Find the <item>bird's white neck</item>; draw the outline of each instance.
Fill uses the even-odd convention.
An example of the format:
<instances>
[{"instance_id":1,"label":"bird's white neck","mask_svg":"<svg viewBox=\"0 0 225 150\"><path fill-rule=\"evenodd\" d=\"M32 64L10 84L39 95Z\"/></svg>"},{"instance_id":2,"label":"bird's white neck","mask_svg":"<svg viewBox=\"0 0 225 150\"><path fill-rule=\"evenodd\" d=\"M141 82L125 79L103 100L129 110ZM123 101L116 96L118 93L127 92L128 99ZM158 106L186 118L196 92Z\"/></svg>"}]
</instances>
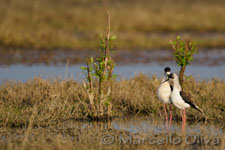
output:
<instances>
[{"instance_id":1,"label":"bird's white neck","mask_svg":"<svg viewBox=\"0 0 225 150\"><path fill-rule=\"evenodd\" d=\"M179 83L178 79L177 79L173 81L173 86L175 91L176 90L181 91L182 89Z\"/></svg>"},{"instance_id":2,"label":"bird's white neck","mask_svg":"<svg viewBox=\"0 0 225 150\"><path fill-rule=\"evenodd\" d=\"M165 82L167 79L167 75L165 73L161 82L161 84Z\"/></svg>"}]
</instances>

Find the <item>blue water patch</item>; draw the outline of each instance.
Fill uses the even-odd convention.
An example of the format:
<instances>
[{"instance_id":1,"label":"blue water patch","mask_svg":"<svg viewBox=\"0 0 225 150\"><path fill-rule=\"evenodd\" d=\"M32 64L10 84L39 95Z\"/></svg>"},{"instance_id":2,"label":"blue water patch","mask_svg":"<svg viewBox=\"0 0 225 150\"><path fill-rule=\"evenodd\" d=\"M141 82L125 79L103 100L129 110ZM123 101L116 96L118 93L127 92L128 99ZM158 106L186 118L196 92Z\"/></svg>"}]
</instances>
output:
<instances>
[{"instance_id":1,"label":"blue water patch","mask_svg":"<svg viewBox=\"0 0 225 150\"><path fill-rule=\"evenodd\" d=\"M25 82L38 76L44 78L44 79L49 78L55 78L57 77L61 79L66 79L71 78L78 81L81 81L85 79L84 72L80 68L84 64L77 64L68 67L68 68L64 65L57 66L53 65L48 66L46 65L34 65L30 66L24 65L13 65L6 67L0 67L0 81L1 83L7 80L20 81ZM128 79L136 75L141 73L145 74L149 76L155 75L158 77L162 77L164 67L168 66L171 67L173 72L179 72L179 67L174 63L167 62L166 64L152 63L140 63L134 64L116 65L114 72L118 77L118 79ZM191 75L198 80L208 80L214 78L219 78L225 80L225 65L211 66L191 65L187 67L185 74L187 76Z\"/></svg>"}]
</instances>

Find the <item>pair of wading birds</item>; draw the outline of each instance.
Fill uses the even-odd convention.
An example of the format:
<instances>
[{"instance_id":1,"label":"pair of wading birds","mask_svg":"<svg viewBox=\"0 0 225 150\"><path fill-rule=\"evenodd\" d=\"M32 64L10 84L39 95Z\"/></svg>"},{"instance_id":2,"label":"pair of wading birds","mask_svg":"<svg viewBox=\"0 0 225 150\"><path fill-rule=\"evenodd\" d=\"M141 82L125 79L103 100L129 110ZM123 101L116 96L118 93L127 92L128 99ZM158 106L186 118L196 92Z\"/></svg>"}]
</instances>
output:
<instances>
[{"instance_id":1,"label":"pair of wading birds","mask_svg":"<svg viewBox=\"0 0 225 150\"><path fill-rule=\"evenodd\" d=\"M188 95L183 92L179 82L178 76L174 73L169 72L172 70L168 67L167 66L164 70L164 76L158 89L158 92L157 92L159 100L161 100L164 104L164 108L166 120L166 127L168 130L168 120L167 113L166 104L172 104L181 110L182 122L182 131L184 131L186 120L185 108L187 108L191 107L197 110L202 113L202 112L197 105L194 104L189 97ZM170 116L169 129L171 126L172 114L171 105L170 105L169 110L170 108ZM171 81L173 82L172 86L169 81Z\"/></svg>"}]
</instances>

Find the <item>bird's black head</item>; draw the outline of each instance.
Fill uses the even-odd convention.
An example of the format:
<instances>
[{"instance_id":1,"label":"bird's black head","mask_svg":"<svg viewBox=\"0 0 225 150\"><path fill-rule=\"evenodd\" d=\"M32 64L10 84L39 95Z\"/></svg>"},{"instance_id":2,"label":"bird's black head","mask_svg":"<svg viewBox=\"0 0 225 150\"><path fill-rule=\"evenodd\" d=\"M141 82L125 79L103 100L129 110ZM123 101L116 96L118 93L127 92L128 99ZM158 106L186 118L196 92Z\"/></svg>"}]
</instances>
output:
<instances>
[{"instance_id":1,"label":"bird's black head","mask_svg":"<svg viewBox=\"0 0 225 150\"><path fill-rule=\"evenodd\" d=\"M166 72L170 72L171 71L170 67L167 67L165 68L164 69L165 74Z\"/></svg>"},{"instance_id":2,"label":"bird's black head","mask_svg":"<svg viewBox=\"0 0 225 150\"><path fill-rule=\"evenodd\" d=\"M165 73L166 72L170 72L171 71L170 67L165 67L167 68L164 68Z\"/></svg>"}]
</instances>

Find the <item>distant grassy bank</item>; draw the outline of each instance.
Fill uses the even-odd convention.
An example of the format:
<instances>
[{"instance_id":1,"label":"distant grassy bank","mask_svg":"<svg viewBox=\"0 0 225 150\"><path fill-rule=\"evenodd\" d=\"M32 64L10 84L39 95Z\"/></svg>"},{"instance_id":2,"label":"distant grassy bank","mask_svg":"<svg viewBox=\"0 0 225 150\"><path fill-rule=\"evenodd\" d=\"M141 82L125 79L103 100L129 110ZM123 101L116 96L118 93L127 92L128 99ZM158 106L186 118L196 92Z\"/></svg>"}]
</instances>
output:
<instances>
[{"instance_id":1,"label":"distant grassy bank","mask_svg":"<svg viewBox=\"0 0 225 150\"><path fill-rule=\"evenodd\" d=\"M0 10L0 48L17 48L21 49L25 48L44 49L64 48L79 49L94 49L98 46L98 41L97 37L99 33L104 33L106 25L106 9L109 9L111 13L111 29L118 38L116 43L117 49L136 49L165 48L169 47L168 41L175 38L178 34L187 37L191 37L198 42L199 47L225 47L225 4L224 0L202 0L194 1L186 0L174 1L154 0L150 1L142 0L137 1L133 0L116 1L92 0L32 0L28 1L24 0L12 0L8 1L1 1Z\"/></svg>"},{"instance_id":2,"label":"distant grassy bank","mask_svg":"<svg viewBox=\"0 0 225 150\"><path fill-rule=\"evenodd\" d=\"M34 114L34 126L41 126L43 127L55 125L66 120L74 119L83 120L89 119L90 104L85 90L82 84L71 80L44 80L40 78L37 78L24 83L7 82L0 85L0 127L22 127L28 125L31 115ZM159 110L162 110L162 105L157 98L156 91L161 81L155 77L150 78L144 75L139 75L129 80L114 81L112 84L112 96L111 100L112 108L112 115L115 116L140 115L146 115L155 119L159 118ZM190 94L193 100L205 113L202 114L192 109L187 109L187 119L189 123L198 122L213 122L221 124L221 128L225 128L225 112L224 114L225 108L225 85L224 81L216 80L198 82L191 78L186 80L184 87L186 91ZM181 120L180 114L179 110L174 108L174 120ZM97 90L96 86L93 87Z\"/></svg>"}]
</instances>

